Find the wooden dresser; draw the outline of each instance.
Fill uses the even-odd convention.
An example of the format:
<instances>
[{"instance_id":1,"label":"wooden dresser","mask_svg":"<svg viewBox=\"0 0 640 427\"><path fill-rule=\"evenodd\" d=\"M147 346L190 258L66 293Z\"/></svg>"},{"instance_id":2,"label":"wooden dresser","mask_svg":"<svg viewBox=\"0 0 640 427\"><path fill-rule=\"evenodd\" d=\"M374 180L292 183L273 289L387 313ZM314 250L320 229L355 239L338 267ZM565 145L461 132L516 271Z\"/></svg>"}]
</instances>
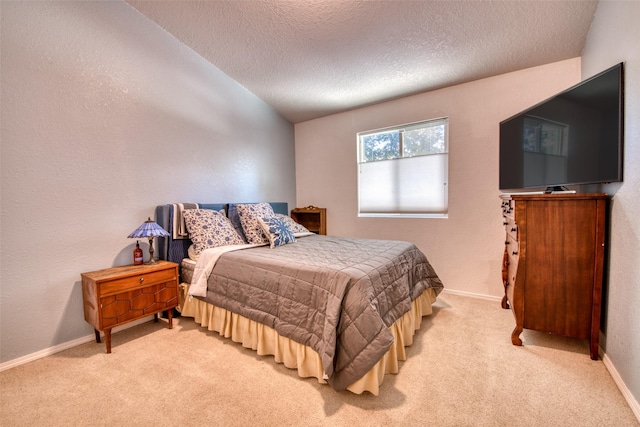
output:
<instances>
[{"instance_id":1,"label":"wooden dresser","mask_svg":"<svg viewBox=\"0 0 640 427\"><path fill-rule=\"evenodd\" d=\"M503 308L511 308L515 318L516 326L511 335L513 345L523 345L520 336L523 328L547 332L569 337L590 340L590 357L597 361L600 324L608 195L599 194L553 194L501 195L506 236L502 272L505 295L502 301Z\"/></svg>"},{"instance_id":2,"label":"wooden dresser","mask_svg":"<svg viewBox=\"0 0 640 427\"><path fill-rule=\"evenodd\" d=\"M111 353L111 330L115 327L153 314L156 321L158 313L167 311L169 328L172 328L172 309L178 305L178 264L160 260L156 264L132 265L105 269L81 274L85 320L94 327L96 342L100 343L100 330L105 332L106 353Z\"/></svg>"},{"instance_id":3,"label":"wooden dresser","mask_svg":"<svg viewBox=\"0 0 640 427\"><path fill-rule=\"evenodd\" d=\"M296 208L291 210L291 218L295 221L304 226L310 231L322 235L326 235L326 208L320 208L312 206L301 208Z\"/></svg>"}]
</instances>

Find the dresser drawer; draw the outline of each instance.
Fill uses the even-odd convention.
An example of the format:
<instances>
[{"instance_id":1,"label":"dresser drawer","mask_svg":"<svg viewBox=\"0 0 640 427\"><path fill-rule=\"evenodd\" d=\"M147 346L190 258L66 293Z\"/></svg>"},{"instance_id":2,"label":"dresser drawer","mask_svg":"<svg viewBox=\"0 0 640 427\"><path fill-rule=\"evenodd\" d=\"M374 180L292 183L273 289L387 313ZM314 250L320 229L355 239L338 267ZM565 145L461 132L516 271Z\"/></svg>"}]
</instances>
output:
<instances>
[{"instance_id":1,"label":"dresser drawer","mask_svg":"<svg viewBox=\"0 0 640 427\"><path fill-rule=\"evenodd\" d=\"M129 277L125 277L104 282L99 284L99 295L104 296L124 292L142 287L145 287L155 283L160 283L173 280L176 280L175 269L171 268L169 269L161 270L133 276Z\"/></svg>"}]
</instances>

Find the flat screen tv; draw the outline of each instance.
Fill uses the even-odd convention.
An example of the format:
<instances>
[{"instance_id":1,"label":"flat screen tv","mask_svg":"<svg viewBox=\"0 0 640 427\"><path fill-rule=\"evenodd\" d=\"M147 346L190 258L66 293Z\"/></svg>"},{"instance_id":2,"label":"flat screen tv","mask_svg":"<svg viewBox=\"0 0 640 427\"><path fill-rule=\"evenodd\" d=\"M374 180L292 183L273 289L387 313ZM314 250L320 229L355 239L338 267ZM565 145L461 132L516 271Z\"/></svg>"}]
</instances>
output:
<instances>
[{"instance_id":1,"label":"flat screen tv","mask_svg":"<svg viewBox=\"0 0 640 427\"><path fill-rule=\"evenodd\" d=\"M618 182L622 181L623 130L624 114L623 91L623 64L620 63L500 123L500 143L499 188L504 191L511 190L541 188L547 192L563 190L572 185Z\"/></svg>"}]
</instances>

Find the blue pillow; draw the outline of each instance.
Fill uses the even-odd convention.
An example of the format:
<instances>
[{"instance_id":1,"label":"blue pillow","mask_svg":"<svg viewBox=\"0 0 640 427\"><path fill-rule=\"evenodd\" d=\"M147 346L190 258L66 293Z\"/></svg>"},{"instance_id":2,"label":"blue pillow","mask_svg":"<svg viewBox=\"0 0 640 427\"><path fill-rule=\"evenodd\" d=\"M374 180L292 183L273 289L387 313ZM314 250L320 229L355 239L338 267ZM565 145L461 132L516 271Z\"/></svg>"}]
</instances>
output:
<instances>
[{"instance_id":1,"label":"blue pillow","mask_svg":"<svg viewBox=\"0 0 640 427\"><path fill-rule=\"evenodd\" d=\"M296 240L293 232L281 217L272 216L270 217L258 218L259 222L263 229L265 234L269 240L270 246L272 248L286 244L295 242Z\"/></svg>"}]
</instances>

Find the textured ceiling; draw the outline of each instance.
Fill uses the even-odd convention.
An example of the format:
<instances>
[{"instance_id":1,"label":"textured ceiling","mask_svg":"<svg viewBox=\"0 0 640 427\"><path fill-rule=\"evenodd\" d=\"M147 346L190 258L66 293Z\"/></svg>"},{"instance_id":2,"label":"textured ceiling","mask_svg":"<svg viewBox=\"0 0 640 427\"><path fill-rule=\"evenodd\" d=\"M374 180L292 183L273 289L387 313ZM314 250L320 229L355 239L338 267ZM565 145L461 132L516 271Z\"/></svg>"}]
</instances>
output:
<instances>
[{"instance_id":1,"label":"textured ceiling","mask_svg":"<svg viewBox=\"0 0 640 427\"><path fill-rule=\"evenodd\" d=\"M543 64L580 56L598 1L517 1L396 1L324 0L303 1L257 0L247 1L125 0L132 6L270 105L289 121L295 123L383 101Z\"/></svg>"}]
</instances>

